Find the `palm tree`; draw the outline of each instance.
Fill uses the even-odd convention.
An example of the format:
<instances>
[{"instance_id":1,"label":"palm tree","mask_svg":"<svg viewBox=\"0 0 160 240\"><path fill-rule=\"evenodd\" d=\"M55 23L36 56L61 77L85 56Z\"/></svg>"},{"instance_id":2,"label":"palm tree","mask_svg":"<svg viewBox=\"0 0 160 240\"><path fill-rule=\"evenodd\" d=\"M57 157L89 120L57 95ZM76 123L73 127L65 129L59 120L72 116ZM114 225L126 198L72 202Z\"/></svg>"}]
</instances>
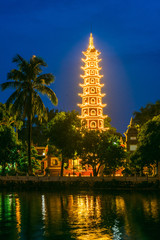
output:
<instances>
[{"instance_id":1,"label":"palm tree","mask_svg":"<svg viewBox=\"0 0 160 240\"><path fill-rule=\"evenodd\" d=\"M37 115L38 119L42 121L42 117L47 118L47 112L42 100L38 93L47 95L53 104L57 105L58 101L56 96L54 92L47 86L54 82L54 77L51 73L46 74L42 74L42 67L46 67L47 65L44 60L38 57L34 56L33 55L29 61L24 60L20 55L16 55L12 62L17 64L18 70L16 69L11 70L8 74L7 80L12 80L1 84L2 91L8 88L15 88L16 90L11 95L8 99L6 103L7 107L11 105L12 112L18 114L23 118L27 118L28 128L28 170L29 174L32 174L31 155L31 140L32 120L35 115Z\"/></svg>"}]
</instances>

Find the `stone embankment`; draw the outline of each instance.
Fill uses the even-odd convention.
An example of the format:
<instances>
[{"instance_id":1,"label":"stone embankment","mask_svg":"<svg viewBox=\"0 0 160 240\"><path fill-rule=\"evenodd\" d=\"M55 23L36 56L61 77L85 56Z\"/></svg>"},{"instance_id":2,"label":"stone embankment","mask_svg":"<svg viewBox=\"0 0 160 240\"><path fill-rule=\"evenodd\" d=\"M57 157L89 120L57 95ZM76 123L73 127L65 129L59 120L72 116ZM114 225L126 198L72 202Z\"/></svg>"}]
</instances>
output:
<instances>
[{"instance_id":1,"label":"stone embankment","mask_svg":"<svg viewBox=\"0 0 160 240\"><path fill-rule=\"evenodd\" d=\"M160 188L160 178L158 177L146 177L148 176L142 177L87 177L73 177L67 176L69 177L51 176L0 176L0 189L5 188L14 190L21 189L19 190L28 189L34 189L38 190L39 189L54 190L58 190L71 189L78 190L89 189L93 190L98 189L139 189L150 190L148 189L155 190L159 190Z\"/></svg>"}]
</instances>

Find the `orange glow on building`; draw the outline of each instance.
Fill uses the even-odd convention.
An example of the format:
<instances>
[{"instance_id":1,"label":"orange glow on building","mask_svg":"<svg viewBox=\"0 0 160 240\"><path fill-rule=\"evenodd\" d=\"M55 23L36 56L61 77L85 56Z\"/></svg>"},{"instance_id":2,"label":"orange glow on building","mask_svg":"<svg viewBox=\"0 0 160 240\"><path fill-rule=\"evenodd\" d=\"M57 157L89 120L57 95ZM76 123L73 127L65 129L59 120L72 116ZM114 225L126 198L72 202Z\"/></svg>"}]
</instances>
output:
<instances>
[{"instance_id":1,"label":"orange glow on building","mask_svg":"<svg viewBox=\"0 0 160 240\"><path fill-rule=\"evenodd\" d=\"M97 58L101 53L96 50L94 46L92 32L90 35L89 41L89 45L86 51L81 53L83 53L85 57L86 58L81 60L84 62L84 66L80 67L84 70L84 75L80 75L83 80L84 80L83 84L80 84L83 90L83 93L78 95L83 98L82 99L82 104L78 104L78 105L81 109L81 113L80 118L82 119L82 123L84 119L85 120L87 128L92 129L104 130L104 120L107 116L103 114L103 109L106 105L107 104L102 104L102 98L106 95L101 93L101 88L105 85L100 83L100 79L104 76L99 73L101 69L101 67L99 67L99 62L102 60Z\"/></svg>"}]
</instances>

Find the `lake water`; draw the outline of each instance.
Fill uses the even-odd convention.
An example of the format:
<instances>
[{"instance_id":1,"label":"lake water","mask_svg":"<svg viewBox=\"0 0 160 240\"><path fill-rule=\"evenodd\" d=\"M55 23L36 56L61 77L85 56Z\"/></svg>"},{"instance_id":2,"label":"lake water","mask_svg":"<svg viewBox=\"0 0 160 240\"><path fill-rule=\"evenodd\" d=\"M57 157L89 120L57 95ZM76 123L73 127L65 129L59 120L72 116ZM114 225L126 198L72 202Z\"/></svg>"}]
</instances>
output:
<instances>
[{"instance_id":1,"label":"lake water","mask_svg":"<svg viewBox=\"0 0 160 240\"><path fill-rule=\"evenodd\" d=\"M25 240L35 239L39 240L43 239L46 240L50 239L57 240L67 240L71 239L80 240L94 240L92 239L108 240L112 239L117 240L123 239L140 240L160 240L160 194L153 192L148 193L134 192L91 192L83 191L78 193L33 192L4 192L0 193L0 240L16 240L21 239Z\"/></svg>"}]
</instances>

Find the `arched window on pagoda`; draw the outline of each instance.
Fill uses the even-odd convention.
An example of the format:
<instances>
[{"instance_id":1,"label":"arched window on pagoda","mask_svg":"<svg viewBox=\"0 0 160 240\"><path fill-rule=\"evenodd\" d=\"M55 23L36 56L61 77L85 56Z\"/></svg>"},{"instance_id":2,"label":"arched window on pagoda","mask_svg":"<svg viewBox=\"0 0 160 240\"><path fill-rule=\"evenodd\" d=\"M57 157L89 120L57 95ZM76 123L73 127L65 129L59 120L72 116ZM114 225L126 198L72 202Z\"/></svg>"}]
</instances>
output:
<instances>
[{"instance_id":1,"label":"arched window on pagoda","mask_svg":"<svg viewBox=\"0 0 160 240\"><path fill-rule=\"evenodd\" d=\"M88 93L88 88L85 88L85 93Z\"/></svg>"},{"instance_id":2,"label":"arched window on pagoda","mask_svg":"<svg viewBox=\"0 0 160 240\"><path fill-rule=\"evenodd\" d=\"M92 128L96 128L96 122L95 121L91 121L90 126Z\"/></svg>"},{"instance_id":3,"label":"arched window on pagoda","mask_svg":"<svg viewBox=\"0 0 160 240\"><path fill-rule=\"evenodd\" d=\"M91 111L91 116L95 116L96 115L96 111L97 110L93 109Z\"/></svg>"},{"instance_id":4,"label":"arched window on pagoda","mask_svg":"<svg viewBox=\"0 0 160 240\"><path fill-rule=\"evenodd\" d=\"M95 98L91 98L91 104L95 104Z\"/></svg>"},{"instance_id":5,"label":"arched window on pagoda","mask_svg":"<svg viewBox=\"0 0 160 240\"><path fill-rule=\"evenodd\" d=\"M86 79L85 82L87 85L89 83L89 79Z\"/></svg>"},{"instance_id":6,"label":"arched window on pagoda","mask_svg":"<svg viewBox=\"0 0 160 240\"><path fill-rule=\"evenodd\" d=\"M95 74L95 70L90 70L90 74L93 75Z\"/></svg>"},{"instance_id":7,"label":"arched window on pagoda","mask_svg":"<svg viewBox=\"0 0 160 240\"><path fill-rule=\"evenodd\" d=\"M87 104L88 102L88 98L84 98L84 104Z\"/></svg>"},{"instance_id":8,"label":"arched window on pagoda","mask_svg":"<svg viewBox=\"0 0 160 240\"><path fill-rule=\"evenodd\" d=\"M83 112L84 115L87 115L88 113L87 109L84 109Z\"/></svg>"},{"instance_id":9,"label":"arched window on pagoda","mask_svg":"<svg viewBox=\"0 0 160 240\"><path fill-rule=\"evenodd\" d=\"M95 93L95 88L91 88L91 93Z\"/></svg>"},{"instance_id":10,"label":"arched window on pagoda","mask_svg":"<svg viewBox=\"0 0 160 240\"><path fill-rule=\"evenodd\" d=\"M91 78L91 84L94 84L95 82L94 78Z\"/></svg>"}]
</instances>

